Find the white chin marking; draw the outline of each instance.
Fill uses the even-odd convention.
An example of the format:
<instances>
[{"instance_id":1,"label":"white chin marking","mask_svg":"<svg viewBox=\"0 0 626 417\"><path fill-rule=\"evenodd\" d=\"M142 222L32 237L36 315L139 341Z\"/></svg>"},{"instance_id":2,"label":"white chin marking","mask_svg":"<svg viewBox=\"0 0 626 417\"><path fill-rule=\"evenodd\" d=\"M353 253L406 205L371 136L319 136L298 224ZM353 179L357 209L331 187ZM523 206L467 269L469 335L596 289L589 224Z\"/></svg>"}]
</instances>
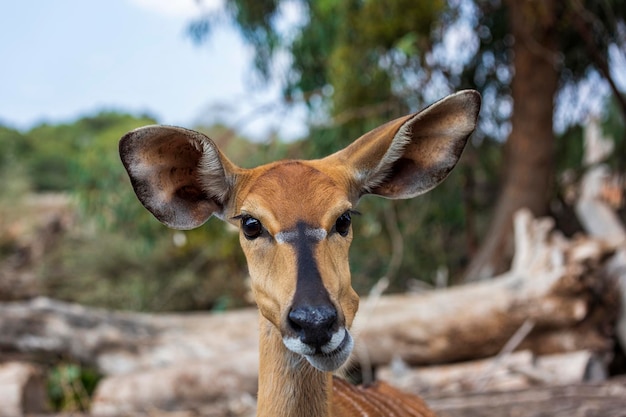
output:
<instances>
[{"instance_id":1,"label":"white chin marking","mask_svg":"<svg viewBox=\"0 0 626 417\"><path fill-rule=\"evenodd\" d=\"M317 369L324 372L331 372L340 368L348 359L354 347L354 341L350 334L345 328L341 328L332 336L330 341L325 345L321 347L321 353L316 353L316 349L301 342L299 338L293 337L284 337L283 342L288 349L297 354L304 356L311 365Z\"/></svg>"},{"instance_id":2,"label":"white chin marking","mask_svg":"<svg viewBox=\"0 0 626 417\"><path fill-rule=\"evenodd\" d=\"M337 332L333 334L330 341L325 345L321 347L321 351L326 354L332 353L334 351L339 347L346 337L347 331L346 329L342 327Z\"/></svg>"},{"instance_id":3,"label":"white chin marking","mask_svg":"<svg viewBox=\"0 0 626 417\"><path fill-rule=\"evenodd\" d=\"M305 356L306 355L310 355L315 353L315 349L312 347L300 341L300 339L296 337L283 337L283 342L286 347L291 351L297 354Z\"/></svg>"}]
</instances>

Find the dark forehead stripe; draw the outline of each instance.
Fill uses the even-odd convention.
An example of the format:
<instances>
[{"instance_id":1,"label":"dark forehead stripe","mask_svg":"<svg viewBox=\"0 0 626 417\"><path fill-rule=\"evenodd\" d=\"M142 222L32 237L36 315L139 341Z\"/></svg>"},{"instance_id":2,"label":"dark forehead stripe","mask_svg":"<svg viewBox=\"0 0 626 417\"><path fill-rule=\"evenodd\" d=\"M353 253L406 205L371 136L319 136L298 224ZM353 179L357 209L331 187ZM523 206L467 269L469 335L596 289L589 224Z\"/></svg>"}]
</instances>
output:
<instances>
[{"instance_id":1,"label":"dark forehead stripe","mask_svg":"<svg viewBox=\"0 0 626 417\"><path fill-rule=\"evenodd\" d=\"M285 243L293 245L296 253L297 271L297 276L296 289L293 301L293 306L314 306L331 305L329 294L323 284L320 272L314 254L314 246L325 237L326 232L322 229L317 229L309 227L303 222L299 222L295 230L281 233L287 233Z\"/></svg>"}]
</instances>

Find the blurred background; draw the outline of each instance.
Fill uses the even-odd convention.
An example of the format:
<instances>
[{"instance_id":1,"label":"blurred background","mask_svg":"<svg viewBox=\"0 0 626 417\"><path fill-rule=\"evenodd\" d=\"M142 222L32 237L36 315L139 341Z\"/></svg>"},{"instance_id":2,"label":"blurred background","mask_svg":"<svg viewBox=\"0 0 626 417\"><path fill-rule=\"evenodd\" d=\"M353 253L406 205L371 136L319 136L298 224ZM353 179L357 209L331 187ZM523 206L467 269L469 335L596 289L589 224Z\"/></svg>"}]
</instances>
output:
<instances>
[{"instance_id":1,"label":"blurred background","mask_svg":"<svg viewBox=\"0 0 626 417\"><path fill-rule=\"evenodd\" d=\"M579 231L569 193L583 171L583 130L593 122L614 145L607 162L621 175L625 167L626 9L622 2L572 2L553 6L493 1L378 2L358 1L150 1L132 0L88 3L66 0L50 3L6 3L0 17L5 39L0 46L4 62L0 70L0 177L0 298L11 299L39 294L106 307L149 311L228 308L246 304L246 269L235 234L216 220L192 232L176 232L163 227L137 203L117 156L117 141L126 131L150 123L176 124L205 131L235 162L248 167L279 158L318 157L339 149L380 123L417 110L458 89L476 88L484 95L479 127L459 166L441 188L416 200L392 202L365 199L355 224L357 238L351 253L355 287L364 292L382 276L390 277L395 291L445 278L449 283L479 279L506 270L512 251L509 243L511 214L520 207L530 207L536 216L552 215L566 235Z\"/></svg>"},{"instance_id":2,"label":"blurred background","mask_svg":"<svg viewBox=\"0 0 626 417\"><path fill-rule=\"evenodd\" d=\"M624 178L626 166L626 3L619 0L518 1L496 0L377 1L357 0L119 0L101 1L59 0L52 2L5 2L0 8L0 56L0 281L0 301L22 300L41 295L91 306L147 312L206 310L222 311L251 304L246 283L247 271L236 233L215 219L193 232L171 231L159 223L138 203L117 155L117 141L128 130L151 123L175 124L206 132L233 161L246 168L281 158L314 158L336 151L377 125L422 108L452 92L472 87L484 96L479 126L456 169L441 187L415 200L390 202L366 197L359 207L351 256L354 288L365 295L382 276L390 280L390 292L413 291L487 279L508 270L513 255L512 216L519 208L528 207L535 216L551 216L564 236L573 236L583 229L574 211L581 177L590 164L584 159L585 136L590 130L603 137L607 148L600 161L610 169L606 199L625 224Z\"/></svg>"}]
</instances>

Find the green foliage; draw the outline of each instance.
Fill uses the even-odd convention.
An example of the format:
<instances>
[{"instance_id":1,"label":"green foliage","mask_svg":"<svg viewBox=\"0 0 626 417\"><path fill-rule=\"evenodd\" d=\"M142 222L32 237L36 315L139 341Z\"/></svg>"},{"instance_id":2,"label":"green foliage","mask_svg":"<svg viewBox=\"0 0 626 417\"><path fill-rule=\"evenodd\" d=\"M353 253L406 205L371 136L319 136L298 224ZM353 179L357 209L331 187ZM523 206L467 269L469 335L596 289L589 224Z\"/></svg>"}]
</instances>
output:
<instances>
[{"instance_id":1,"label":"green foliage","mask_svg":"<svg viewBox=\"0 0 626 417\"><path fill-rule=\"evenodd\" d=\"M2 185L0 189L0 259L13 253L19 249L13 233L5 232L10 229L23 214L24 196L28 194L32 188L31 179L27 167L22 161L28 149L23 139L23 135L16 130L0 126L0 160L0 181Z\"/></svg>"},{"instance_id":2,"label":"green foliage","mask_svg":"<svg viewBox=\"0 0 626 417\"><path fill-rule=\"evenodd\" d=\"M213 220L201 229L190 232L174 232L158 224L161 234L146 243L142 234L134 238L119 231L99 230L96 239L91 232L84 236L73 236L49 254L41 266L39 273L46 287L58 297L87 304L143 311L159 311L212 309L219 299L221 305L227 298L231 307L245 304L244 261L239 251L237 234L225 231L222 223ZM175 245L182 240L187 242L181 246Z\"/></svg>"},{"instance_id":3,"label":"green foliage","mask_svg":"<svg viewBox=\"0 0 626 417\"><path fill-rule=\"evenodd\" d=\"M275 24L284 1L259 2L252 4L252 0L229 0L227 17L251 44L265 51L257 65L263 75L268 77L275 51L280 50L291 55L291 70L285 82L286 99L304 101L311 110L311 137L302 146L307 157L319 157L336 151L369 130L397 116L418 110L433 99L428 88L450 89L477 88L483 95L483 115L475 141L465 154L462 164L440 188L414 201L393 203L398 225L404 237L404 257L397 276L412 277L418 271L429 281L440 264L447 265L455 276L475 249L476 240L485 230L500 181L499 177L501 146L509 132L513 37L505 0L459 0L424 2L397 0L384 2L369 0L298 0L306 14L304 23L288 36L282 38ZM555 27L562 54L557 56L562 85L574 85L606 59L610 45L622 46L626 8L621 1L586 1L557 3L559 20ZM362 203L363 216L355 221L355 235L363 234L368 239L356 239L352 252L356 281L368 281L365 276L378 277L385 274L393 249L387 203L366 198ZM582 152L581 127L574 126L557 139L558 172L579 172ZM453 30L457 36L465 36L459 50L446 52L445 41ZM537 24L554 22L541 22L545 4L535 1L527 7L536 7ZM623 134L617 133L618 149L624 149ZM469 28L471 35L459 33L459 27ZM263 39L272 39L266 46ZM619 132L619 124L612 129Z\"/></svg>"},{"instance_id":4,"label":"green foliage","mask_svg":"<svg viewBox=\"0 0 626 417\"><path fill-rule=\"evenodd\" d=\"M626 158L623 157L626 155L626 120L621 112L618 104L614 98L606 106L607 109L605 118L602 125L604 135L614 140L614 150L607 161L612 168L619 172L626 172Z\"/></svg>"},{"instance_id":5,"label":"green foliage","mask_svg":"<svg viewBox=\"0 0 626 417\"><path fill-rule=\"evenodd\" d=\"M595 54L607 61L609 47L614 44L624 49L624 21L626 17L626 3L620 0L608 0L600 2L592 0L564 2L562 16L559 20L559 27L563 64L565 69L563 72L564 82L575 82L585 76L591 66L597 67L599 63Z\"/></svg>"},{"instance_id":6,"label":"green foliage","mask_svg":"<svg viewBox=\"0 0 626 417\"><path fill-rule=\"evenodd\" d=\"M285 95L289 100L303 98L315 114L324 116L314 124L329 124L326 115L340 120L330 129L316 135L316 142L325 150L332 144L342 146L372 127L405 113L409 107L417 111L414 98L405 99L404 92L396 88L404 72L421 65L421 56L410 56L417 50L429 50L430 34L439 16L446 9L445 1L417 2L409 0L398 0L390 2L351 0L341 2L324 0L303 0L297 1L307 15L306 22L293 36L283 36L276 23L280 16L282 1L228 0L226 6L226 19L234 22L244 38L253 46L257 55L256 66L262 76L268 77L276 51L288 51L293 59L291 70L285 85ZM215 15L209 15L191 23L190 31L196 40L203 41L210 33L210 28L221 20Z\"/></svg>"},{"instance_id":7,"label":"green foliage","mask_svg":"<svg viewBox=\"0 0 626 417\"><path fill-rule=\"evenodd\" d=\"M139 126L155 123L154 119L107 112L81 118L73 123L37 126L24 134L7 128L0 128L0 142L11 156L0 160L0 179L5 185L0 191L0 226L4 231L17 221L28 224L18 203L31 191L62 192L69 194L78 204L76 225L45 253L34 268L45 295L88 304L114 308L152 311L223 308L245 304L246 287L245 283L246 269L237 234L215 219L195 231L175 232L162 225L143 208L135 196L118 155L118 141L123 134ZM256 164L263 162L256 146L230 135L222 126L209 134L220 139L222 148L234 157ZM19 249L16 245L15 236L0 233L0 253L8 255ZM285 146L262 145L273 158L286 154Z\"/></svg>"},{"instance_id":8,"label":"green foliage","mask_svg":"<svg viewBox=\"0 0 626 417\"><path fill-rule=\"evenodd\" d=\"M102 378L99 374L93 370L73 363L61 363L50 370L47 383L48 395L53 410L59 412L85 412L89 410L92 395L98 382Z\"/></svg>"},{"instance_id":9,"label":"green foliage","mask_svg":"<svg viewBox=\"0 0 626 417\"><path fill-rule=\"evenodd\" d=\"M129 190L127 176L120 161L118 153L118 141L123 134L137 127L149 124L154 124L155 120L146 117L136 118L130 116L104 113L94 117L83 118L77 122L75 128L81 133L77 136L77 151L70 165L72 181L67 188L76 192L84 212L89 214L89 219L100 227L110 227L123 231L129 235L144 236L144 239L153 240L159 231L154 223L142 218L143 208L137 205L132 189Z\"/></svg>"},{"instance_id":10,"label":"green foliage","mask_svg":"<svg viewBox=\"0 0 626 417\"><path fill-rule=\"evenodd\" d=\"M450 13L446 14L442 23L443 29L453 26L460 19L469 19L459 11L470 3L476 12L469 18L480 43L478 50L464 67L458 81L454 74L449 78L455 88L470 87L478 89L484 96L482 112L490 115L491 120L483 122L483 128L489 123L488 133L504 141L508 130L497 132L497 126L506 123L510 116L508 112L502 113L499 109L500 103L509 99L511 95L510 87L512 76L511 66L513 58L511 50L515 40L510 31L506 1L475 0L457 2ZM561 88L571 87L576 89L579 82L587 78L593 70L605 76L604 71L608 69L609 47L616 46L618 50L624 51L626 47L623 34L626 23L626 4L620 0L611 0L599 2L594 0L556 2L558 20L553 30L561 52L552 58L559 71ZM549 3L535 2L526 2L528 8L537 7L534 11L538 21L542 18L542 9ZM571 125L585 125L584 115L581 119L571 121ZM549 26L553 22L531 22L535 24L544 23ZM542 49L537 49L537 53L543 53Z\"/></svg>"},{"instance_id":11,"label":"green foliage","mask_svg":"<svg viewBox=\"0 0 626 417\"><path fill-rule=\"evenodd\" d=\"M581 126L572 126L556 138L557 172L565 172L569 170L572 170L576 172L576 176L582 175L583 168L582 163L584 150L583 129Z\"/></svg>"}]
</instances>

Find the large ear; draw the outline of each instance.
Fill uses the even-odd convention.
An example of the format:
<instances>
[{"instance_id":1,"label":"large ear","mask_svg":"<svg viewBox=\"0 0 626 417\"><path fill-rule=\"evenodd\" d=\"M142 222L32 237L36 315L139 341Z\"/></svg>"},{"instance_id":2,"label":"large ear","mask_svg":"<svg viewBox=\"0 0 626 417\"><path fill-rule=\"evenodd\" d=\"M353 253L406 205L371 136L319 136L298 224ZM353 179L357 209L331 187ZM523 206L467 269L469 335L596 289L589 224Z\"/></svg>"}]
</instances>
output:
<instances>
[{"instance_id":1,"label":"large ear","mask_svg":"<svg viewBox=\"0 0 626 417\"><path fill-rule=\"evenodd\" d=\"M120 157L130 177L131 182L137 196L143 205L159 220L170 227L178 229L191 229L202 225L213 214L221 216L231 194L238 168L227 159L210 139L201 133L177 127L155 125L143 127L130 132L121 138L119 145Z\"/></svg>"},{"instance_id":2,"label":"large ear","mask_svg":"<svg viewBox=\"0 0 626 417\"><path fill-rule=\"evenodd\" d=\"M379 127L367 133L346 148L328 157L328 162L332 164L342 164L346 166L356 187L357 198L368 193L395 199L410 198L428 191L445 179L457 162L469 137L475 128L481 102L480 94L472 90L465 90L449 96L418 113L400 118Z\"/></svg>"}]
</instances>

